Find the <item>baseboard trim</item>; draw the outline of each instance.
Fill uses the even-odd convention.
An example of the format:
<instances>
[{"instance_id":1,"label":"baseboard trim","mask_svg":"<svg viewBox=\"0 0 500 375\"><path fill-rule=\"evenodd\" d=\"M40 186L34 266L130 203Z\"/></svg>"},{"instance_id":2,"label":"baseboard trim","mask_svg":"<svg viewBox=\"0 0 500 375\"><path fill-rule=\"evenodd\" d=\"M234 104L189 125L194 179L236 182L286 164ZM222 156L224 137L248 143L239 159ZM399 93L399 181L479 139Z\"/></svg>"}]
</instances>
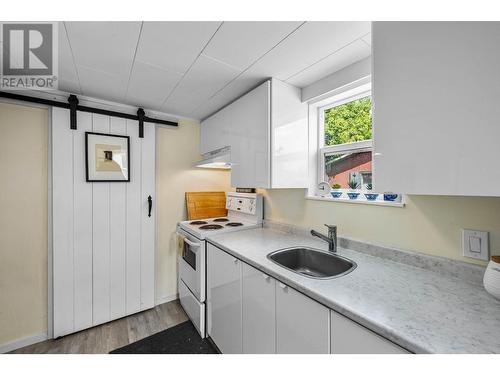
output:
<instances>
[{"instance_id":1,"label":"baseboard trim","mask_svg":"<svg viewBox=\"0 0 500 375\"><path fill-rule=\"evenodd\" d=\"M0 353L7 353L14 350L27 346L40 342L44 341L48 339L48 332L42 332L37 334L2 344L0 344Z\"/></svg>"},{"instance_id":2,"label":"baseboard trim","mask_svg":"<svg viewBox=\"0 0 500 375\"><path fill-rule=\"evenodd\" d=\"M155 302L155 306L169 302L173 301L177 299L178 299L178 293L174 293L176 294L164 296L156 298Z\"/></svg>"}]
</instances>

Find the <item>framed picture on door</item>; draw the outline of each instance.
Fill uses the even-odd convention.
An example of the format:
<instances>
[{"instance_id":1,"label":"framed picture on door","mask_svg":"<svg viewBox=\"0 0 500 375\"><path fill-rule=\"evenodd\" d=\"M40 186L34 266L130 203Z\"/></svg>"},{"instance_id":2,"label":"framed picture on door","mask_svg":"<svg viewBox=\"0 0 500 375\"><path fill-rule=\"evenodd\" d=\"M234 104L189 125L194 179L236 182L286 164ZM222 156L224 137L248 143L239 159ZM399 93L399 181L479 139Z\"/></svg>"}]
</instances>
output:
<instances>
[{"instance_id":1,"label":"framed picture on door","mask_svg":"<svg viewBox=\"0 0 500 375\"><path fill-rule=\"evenodd\" d=\"M85 132L86 172L86 182L130 182L130 140L129 136L116 135L90 132Z\"/></svg>"}]
</instances>

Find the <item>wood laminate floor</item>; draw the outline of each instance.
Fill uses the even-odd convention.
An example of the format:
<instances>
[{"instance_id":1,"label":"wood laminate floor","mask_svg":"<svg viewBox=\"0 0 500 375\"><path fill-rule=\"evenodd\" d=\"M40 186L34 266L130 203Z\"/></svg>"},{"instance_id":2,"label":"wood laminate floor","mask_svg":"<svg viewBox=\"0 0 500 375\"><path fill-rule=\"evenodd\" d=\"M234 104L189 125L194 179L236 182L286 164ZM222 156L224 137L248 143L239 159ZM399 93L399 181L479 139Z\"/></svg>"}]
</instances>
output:
<instances>
[{"instance_id":1,"label":"wood laminate floor","mask_svg":"<svg viewBox=\"0 0 500 375\"><path fill-rule=\"evenodd\" d=\"M91 354L108 353L113 350L124 346L186 321L188 318L178 301L176 300L155 307L155 308L126 317L54 340L49 340L18 349L10 353L17 354Z\"/></svg>"}]
</instances>

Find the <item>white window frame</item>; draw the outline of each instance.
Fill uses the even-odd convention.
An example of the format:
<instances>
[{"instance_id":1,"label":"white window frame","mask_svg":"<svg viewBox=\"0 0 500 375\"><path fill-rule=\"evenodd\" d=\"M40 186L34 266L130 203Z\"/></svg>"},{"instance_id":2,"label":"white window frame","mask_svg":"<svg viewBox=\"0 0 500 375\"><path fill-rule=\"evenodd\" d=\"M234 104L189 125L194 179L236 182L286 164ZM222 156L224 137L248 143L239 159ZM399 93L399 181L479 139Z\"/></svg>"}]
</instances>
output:
<instances>
[{"instance_id":1,"label":"white window frame","mask_svg":"<svg viewBox=\"0 0 500 375\"><path fill-rule=\"evenodd\" d=\"M405 207L405 196L401 194L397 201L385 201L383 197L383 192L373 192L380 194L376 201L368 201L363 194L366 192L362 187L355 191L360 193L359 199L349 199L345 193L350 191L350 189L338 189L343 192L342 198L334 198L329 195L324 197L318 193L318 184L325 181L325 155L335 153L349 153L373 151L374 146L373 139L362 141L329 146L324 146L324 114L325 110L356 100L372 95L371 82L367 79L362 79L337 90L328 97L325 95L318 99L309 103L309 127L310 131L309 162L310 170L315 172L310 174L309 187L306 191L306 199L340 203L363 204L396 207ZM371 130L373 135L374 129Z\"/></svg>"},{"instance_id":2,"label":"white window frame","mask_svg":"<svg viewBox=\"0 0 500 375\"><path fill-rule=\"evenodd\" d=\"M325 156L329 154L340 153L344 153L373 152L373 139L368 140L328 146L324 146L324 117L325 111L347 103L367 97L371 97L371 87L370 89L344 97L341 99L336 100L333 97L331 102L318 108L318 164L318 173L317 175L318 179L317 183L323 182L325 174ZM362 190L361 188L357 190Z\"/></svg>"}]
</instances>

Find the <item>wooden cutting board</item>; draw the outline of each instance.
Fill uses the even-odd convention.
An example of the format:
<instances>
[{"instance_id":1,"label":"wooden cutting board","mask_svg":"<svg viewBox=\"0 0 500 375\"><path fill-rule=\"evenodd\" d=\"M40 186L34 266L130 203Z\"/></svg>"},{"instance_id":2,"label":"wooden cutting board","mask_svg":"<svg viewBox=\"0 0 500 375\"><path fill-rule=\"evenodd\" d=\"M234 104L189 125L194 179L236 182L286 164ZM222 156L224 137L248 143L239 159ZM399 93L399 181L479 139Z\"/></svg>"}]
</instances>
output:
<instances>
[{"instance_id":1,"label":"wooden cutting board","mask_svg":"<svg viewBox=\"0 0 500 375\"><path fill-rule=\"evenodd\" d=\"M186 203L188 216L188 220L193 220L217 217L223 217L227 215L227 211L225 207L226 203L226 197L224 192L186 192Z\"/></svg>"}]
</instances>

